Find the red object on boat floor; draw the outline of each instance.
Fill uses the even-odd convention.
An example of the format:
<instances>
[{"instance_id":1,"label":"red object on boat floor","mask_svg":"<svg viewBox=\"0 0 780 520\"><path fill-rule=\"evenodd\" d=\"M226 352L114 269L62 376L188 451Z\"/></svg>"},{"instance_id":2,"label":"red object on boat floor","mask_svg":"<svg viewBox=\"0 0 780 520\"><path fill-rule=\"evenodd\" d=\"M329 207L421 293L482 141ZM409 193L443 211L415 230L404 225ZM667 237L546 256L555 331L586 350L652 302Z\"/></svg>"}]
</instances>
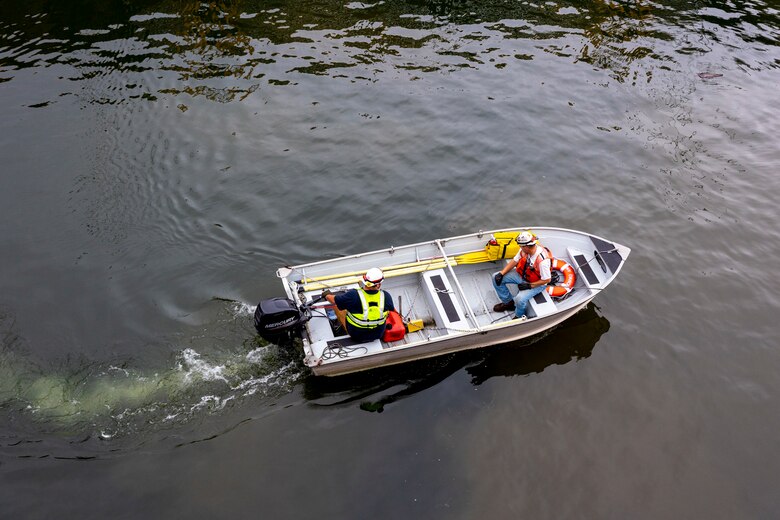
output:
<instances>
[{"instance_id":1,"label":"red object on boat floor","mask_svg":"<svg viewBox=\"0 0 780 520\"><path fill-rule=\"evenodd\" d=\"M386 321L386 328L382 338L384 342L391 342L398 341L404 338L405 334L405 328L401 316L395 311L390 311Z\"/></svg>"}]
</instances>

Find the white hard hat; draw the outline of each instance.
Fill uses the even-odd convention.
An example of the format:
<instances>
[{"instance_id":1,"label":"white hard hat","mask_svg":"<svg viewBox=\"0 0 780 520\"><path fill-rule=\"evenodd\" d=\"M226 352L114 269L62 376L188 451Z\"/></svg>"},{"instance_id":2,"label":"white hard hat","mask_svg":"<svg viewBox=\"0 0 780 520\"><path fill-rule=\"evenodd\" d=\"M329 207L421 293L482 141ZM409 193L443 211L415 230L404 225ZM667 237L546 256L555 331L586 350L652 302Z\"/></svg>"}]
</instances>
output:
<instances>
[{"instance_id":1,"label":"white hard hat","mask_svg":"<svg viewBox=\"0 0 780 520\"><path fill-rule=\"evenodd\" d=\"M538 243L538 239L532 232L528 231L523 231L516 236L516 241L519 245L524 246L529 246L534 245Z\"/></svg>"},{"instance_id":2,"label":"white hard hat","mask_svg":"<svg viewBox=\"0 0 780 520\"><path fill-rule=\"evenodd\" d=\"M379 284L383 281L384 276L382 271L378 268L371 268L365 273L363 277L364 285L367 287L372 287Z\"/></svg>"}]
</instances>

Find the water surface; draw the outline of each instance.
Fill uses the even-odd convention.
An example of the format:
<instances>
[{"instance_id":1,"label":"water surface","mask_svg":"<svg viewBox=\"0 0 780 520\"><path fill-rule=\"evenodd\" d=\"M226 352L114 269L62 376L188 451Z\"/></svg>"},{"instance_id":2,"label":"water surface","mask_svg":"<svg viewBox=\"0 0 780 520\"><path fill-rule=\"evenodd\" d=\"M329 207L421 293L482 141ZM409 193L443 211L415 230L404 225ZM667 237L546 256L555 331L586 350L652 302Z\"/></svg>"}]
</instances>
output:
<instances>
[{"instance_id":1,"label":"water surface","mask_svg":"<svg viewBox=\"0 0 780 520\"><path fill-rule=\"evenodd\" d=\"M2 511L17 517L193 516L506 518L512 517L772 517L780 508L773 481L780 468L778 282L771 275L771 261L780 255L777 92L780 81L780 6L770 2L481 2L459 1L356 2L12 1L0 5L0 465ZM295 357L255 339L250 314L256 301L282 293L274 272L279 266L516 224L577 228L626 244L634 251L619 279L588 308L550 333L534 340L336 379L315 379Z\"/></svg>"}]
</instances>

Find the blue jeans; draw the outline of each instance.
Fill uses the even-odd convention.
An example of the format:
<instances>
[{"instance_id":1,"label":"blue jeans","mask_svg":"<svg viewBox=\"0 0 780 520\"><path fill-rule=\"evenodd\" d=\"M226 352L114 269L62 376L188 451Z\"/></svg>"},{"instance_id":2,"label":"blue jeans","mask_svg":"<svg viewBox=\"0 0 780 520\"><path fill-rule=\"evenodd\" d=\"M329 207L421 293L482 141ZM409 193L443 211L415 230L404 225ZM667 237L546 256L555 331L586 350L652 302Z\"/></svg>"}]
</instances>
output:
<instances>
[{"instance_id":1,"label":"blue jeans","mask_svg":"<svg viewBox=\"0 0 780 520\"><path fill-rule=\"evenodd\" d=\"M537 287L525 290L518 291L517 295L513 298L506 284L520 284L523 280L519 273L514 269L504 276L501 284L497 285L494 278L496 273L491 278L493 286L500 300L506 304L513 300L515 303L515 316L522 317L525 313L527 302L545 289L546 285L541 285Z\"/></svg>"}]
</instances>

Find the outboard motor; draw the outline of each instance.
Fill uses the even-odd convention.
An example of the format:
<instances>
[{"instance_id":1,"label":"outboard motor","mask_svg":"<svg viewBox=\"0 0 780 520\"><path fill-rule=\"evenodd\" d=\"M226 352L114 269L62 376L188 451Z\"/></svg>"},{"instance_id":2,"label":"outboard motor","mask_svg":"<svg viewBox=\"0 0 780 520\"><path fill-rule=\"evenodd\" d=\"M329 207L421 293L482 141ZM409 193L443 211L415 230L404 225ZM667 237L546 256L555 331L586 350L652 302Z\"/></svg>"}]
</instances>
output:
<instances>
[{"instance_id":1,"label":"outboard motor","mask_svg":"<svg viewBox=\"0 0 780 520\"><path fill-rule=\"evenodd\" d=\"M305 320L305 315L291 299L280 297L263 300L257 306L254 317L255 327L260 336L267 341L280 345L288 345L296 338L300 338Z\"/></svg>"}]
</instances>

